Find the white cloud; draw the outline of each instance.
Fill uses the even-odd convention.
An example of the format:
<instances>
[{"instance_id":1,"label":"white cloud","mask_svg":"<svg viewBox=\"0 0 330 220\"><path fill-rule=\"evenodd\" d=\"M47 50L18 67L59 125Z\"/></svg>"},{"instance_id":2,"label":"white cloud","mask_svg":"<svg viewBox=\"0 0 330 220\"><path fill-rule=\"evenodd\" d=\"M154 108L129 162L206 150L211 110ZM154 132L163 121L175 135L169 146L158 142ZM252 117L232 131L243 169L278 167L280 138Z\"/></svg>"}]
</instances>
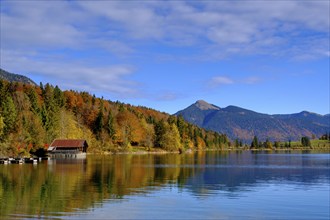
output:
<instances>
[{"instance_id":1,"label":"white cloud","mask_svg":"<svg viewBox=\"0 0 330 220\"><path fill-rule=\"evenodd\" d=\"M43 50L41 51L64 49L84 50L91 49L101 49L109 51L115 55L132 54L133 50L127 42L118 39L114 37L117 33L109 27L102 24L98 24L99 16L94 17L74 2L61 1L47 2L40 1L35 4L31 2L14 1L5 3L1 12L1 44L2 49L20 50Z\"/></svg>"},{"instance_id":2,"label":"white cloud","mask_svg":"<svg viewBox=\"0 0 330 220\"><path fill-rule=\"evenodd\" d=\"M254 76L249 76L251 77L244 78L241 82L245 84L255 84L261 81L261 78Z\"/></svg>"},{"instance_id":3,"label":"white cloud","mask_svg":"<svg viewBox=\"0 0 330 220\"><path fill-rule=\"evenodd\" d=\"M0 37L1 51L1 67L21 73L30 72L51 78L59 84L72 88L83 88L90 91L104 90L118 96L139 96L138 83L131 79L134 69L129 63L134 59L144 57L151 62L161 57L185 60L193 59L198 61L221 59L237 55L260 55L287 58L298 60L329 57L329 1L292 1L287 1L133 1L9 1L1 1ZM257 83L261 79L254 77L238 80L223 76L217 76L209 80L209 85L214 86L241 83ZM183 50L192 48L193 53L172 53L177 48ZM171 99L174 95L169 92L163 98ZM160 47L166 48L160 51Z\"/></svg>"},{"instance_id":4,"label":"white cloud","mask_svg":"<svg viewBox=\"0 0 330 220\"><path fill-rule=\"evenodd\" d=\"M214 88L223 85L240 84L255 84L260 82L263 80L259 77L255 76L250 76L245 78L239 79L233 79L229 77L225 76L216 76L212 78L211 78L208 83L209 87Z\"/></svg>"},{"instance_id":5,"label":"white cloud","mask_svg":"<svg viewBox=\"0 0 330 220\"><path fill-rule=\"evenodd\" d=\"M234 82L231 78L224 76L216 76L212 78L209 83L211 87L215 87L220 85L224 85L233 84Z\"/></svg>"},{"instance_id":6,"label":"white cloud","mask_svg":"<svg viewBox=\"0 0 330 220\"><path fill-rule=\"evenodd\" d=\"M160 91L162 92L158 92L161 94L154 98L158 101L171 101L175 100L179 98L179 95L177 93L170 91Z\"/></svg>"},{"instance_id":7,"label":"white cloud","mask_svg":"<svg viewBox=\"0 0 330 220\"><path fill-rule=\"evenodd\" d=\"M67 46L72 47L77 46L78 39L82 39L83 35L81 31L74 27L73 22L67 22L71 19L74 19L70 13L65 13L71 10L66 3L55 2L52 4L48 4L45 2L39 2L36 4L29 2L17 2L6 2L2 6L9 9L1 12L1 34L2 48L25 48L34 47L55 48Z\"/></svg>"},{"instance_id":8,"label":"white cloud","mask_svg":"<svg viewBox=\"0 0 330 220\"><path fill-rule=\"evenodd\" d=\"M35 53L28 54L19 52L14 52L3 50L1 50L2 58L1 57L2 68L9 70L16 73L25 74L47 79L47 82L58 85L63 89L72 89L80 91L86 91L94 93L101 92L105 93L112 97L127 98L138 97L141 93L139 89L140 83L129 79L136 69L132 65L109 65L102 67L89 66L89 65L83 62L79 62L75 61L71 62L66 62L50 57L44 60L38 60L34 59Z\"/></svg>"},{"instance_id":9,"label":"white cloud","mask_svg":"<svg viewBox=\"0 0 330 220\"><path fill-rule=\"evenodd\" d=\"M164 33L163 33L161 21L161 17L156 14L153 8L148 6L148 3L135 1L128 2L118 1L99 1L95 2L87 1L81 1L77 3L92 16L98 17L102 16L107 19L106 22L111 26L118 30L117 34L134 39L157 39L162 37Z\"/></svg>"},{"instance_id":10,"label":"white cloud","mask_svg":"<svg viewBox=\"0 0 330 220\"><path fill-rule=\"evenodd\" d=\"M291 44L299 45L300 41L290 41L285 39L298 37L290 36L294 31L300 38L304 38L304 33L299 33L299 30L306 30L323 34L329 33L329 13L326 6L330 3L322 3L290 1L274 1L270 4L267 2L259 2L250 1L245 3L239 2L220 1L202 2L177 1L161 2L119 2L115 1L107 2L89 2L83 1L79 3L83 8L94 16L104 16L110 24L118 30L118 34L125 39L142 40L155 40L160 42L178 46L205 46L205 48L216 48L216 50L221 50L224 55L229 55L234 53L258 53L269 52L275 45L276 49L290 47ZM320 39L324 38L327 36L320 36ZM233 46L237 50L232 50Z\"/></svg>"},{"instance_id":11,"label":"white cloud","mask_svg":"<svg viewBox=\"0 0 330 220\"><path fill-rule=\"evenodd\" d=\"M314 58L325 53L317 53L312 49L321 43L323 48L329 48L329 42L325 40L329 35L329 1L274 1L270 2L254 1L243 2L221 1L191 2L187 1L150 2L146 1L98 1L94 2L86 1L70 2L66 1L42 2L33 3L29 2L5 2L1 14L1 39L3 47L8 48L22 47L61 48L104 48L115 54L128 54L138 51L136 42L145 41L169 44L173 46L196 46L200 48L200 55L206 57L209 52L211 58L219 58L237 54L264 54L285 56L286 54L275 52L280 50L289 51L289 56L296 55L302 50L306 53L313 53ZM316 39L308 50L303 46L313 34Z\"/></svg>"}]
</instances>

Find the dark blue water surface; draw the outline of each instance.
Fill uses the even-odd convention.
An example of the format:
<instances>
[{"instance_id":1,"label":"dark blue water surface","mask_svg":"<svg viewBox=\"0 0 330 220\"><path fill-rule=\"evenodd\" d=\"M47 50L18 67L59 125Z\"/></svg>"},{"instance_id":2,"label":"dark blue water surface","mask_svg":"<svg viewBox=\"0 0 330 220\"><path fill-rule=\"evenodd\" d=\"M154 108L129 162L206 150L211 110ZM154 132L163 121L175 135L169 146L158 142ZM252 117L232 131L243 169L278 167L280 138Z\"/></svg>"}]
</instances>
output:
<instances>
[{"instance_id":1,"label":"dark blue water surface","mask_svg":"<svg viewBox=\"0 0 330 220\"><path fill-rule=\"evenodd\" d=\"M330 154L310 152L244 152L198 152L194 154L127 155L89 156L85 159L66 159L45 161L37 165L27 164L18 165L16 164L0 165L0 218L49 218L72 219L329 219L330 195Z\"/></svg>"}]
</instances>

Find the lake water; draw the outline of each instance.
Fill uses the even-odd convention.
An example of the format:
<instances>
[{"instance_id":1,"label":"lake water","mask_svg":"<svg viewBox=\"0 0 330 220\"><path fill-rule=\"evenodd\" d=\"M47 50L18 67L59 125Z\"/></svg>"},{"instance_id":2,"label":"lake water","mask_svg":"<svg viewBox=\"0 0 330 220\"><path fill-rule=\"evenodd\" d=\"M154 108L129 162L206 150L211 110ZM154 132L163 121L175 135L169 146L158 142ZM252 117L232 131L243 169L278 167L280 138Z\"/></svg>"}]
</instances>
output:
<instances>
[{"instance_id":1,"label":"lake water","mask_svg":"<svg viewBox=\"0 0 330 220\"><path fill-rule=\"evenodd\" d=\"M85 159L61 159L45 161L37 165L27 164L20 165L16 164L0 165L0 219L12 218L16 219L45 218L74 219L300 219L329 219L330 193L330 154L295 152L282 152L274 153L245 151L243 152L200 152L193 154L180 155L174 154L152 155L125 155L89 156Z\"/></svg>"}]
</instances>

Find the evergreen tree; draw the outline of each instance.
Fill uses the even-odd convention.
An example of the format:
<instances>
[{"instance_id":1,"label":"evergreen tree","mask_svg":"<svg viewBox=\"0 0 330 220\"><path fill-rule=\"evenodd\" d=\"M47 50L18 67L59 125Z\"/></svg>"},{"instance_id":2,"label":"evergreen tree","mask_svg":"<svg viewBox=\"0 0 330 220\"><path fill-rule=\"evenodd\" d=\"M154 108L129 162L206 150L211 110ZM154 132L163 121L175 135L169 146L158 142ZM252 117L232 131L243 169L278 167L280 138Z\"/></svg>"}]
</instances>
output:
<instances>
[{"instance_id":1,"label":"evergreen tree","mask_svg":"<svg viewBox=\"0 0 330 220\"><path fill-rule=\"evenodd\" d=\"M310 139L306 136L305 136L301 138L301 142L302 146L306 147L310 147L311 145Z\"/></svg>"},{"instance_id":2,"label":"evergreen tree","mask_svg":"<svg viewBox=\"0 0 330 220\"><path fill-rule=\"evenodd\" d=\"M238 148L240 144L238 139L235 139L235 143L234 144L235 148Z\"/></svg>"},{"instance_id":3,"label":"evergreen tree","mask_svg":"<svg viewBox=\"0 0 330 220\"><path fill-rule=\"evenodd\" d=\"M163 136L165 133L165 124L164 120L161 120L155 124L155 144L154 142L155 147L161 147L162 144L161 144Z\"/></svg>"},{"instance_id":4,"label":"evergreen tree","mask_svg":"<svg viewBox=\"0 0 330 220\"><path fill-rule=\"evenodd\" d=\"M47 109L53 111L54 111L55 107L55 105L53 93L53 87L49 84L48 83L44 86L46 87L42 90L42 94L44 101L45 104Z\"/></svg>"},{"instance_id":5,"label":"evergreen tree","mask_svg":"<svg viewBox=\"0 0 330 220\"><path fill-rule=\"evenodd\" d=\"M40 112L39 104L38 103L38 96L34 88L31 88L28 94L28 96L30 100L31 106L31 110L34 114L38 115Z\"/></svg>"},{"instance_id":6,"label":"evergreen tree","mask_svg":"<svg viewBox=\"0 0 330 220\"><path fill-rule=\"evenodd\" d=\"M0 79L0 100L7 100L6 99L6 97L10 95L8 91L8 82L5 81ZM1 110L2 102L2 101L0 103L0 108Z\"/></svg>"},{"instance_id":7,"label":"evergreen tree","mask_svg":"<svg viewBox=\"0 0 330 220\"><path fill-rule=\"evenodd\" d=\"M242 147L243 145L242 140L239 141L239 146Z\"/></svg>"},{"instance_id":8,"label":"evergreen tree","mask_svg":"<svg viewBox=\"0 0 330 220\"><path fill-rule=\"evenodd\" d=\"M200 128L195 127L194 130L193 138L195 145L195 147L198 147L200 142L200 139L204 139L203 138Z\"/></svg>"},{"instance_id":9,"label":"evergreen tree","mask_svg":"<svg viewBox=\"0 0 330 220\"><path fill-rule=\"evenodd\" d=\"M210 136L209 138L208 134L205 134L204 138L204 142L205 142L207 148L210 148L212 146L212 142L210 140Z\"/></svg>"},{"instance_id":10,"label":"evergreen tree","mask_svg":"<svg viewBox=\"0 0 330 220\"><path fill-rule=\"evenodd\" d=\"M280 142L279 141L275 141L274 144L275 148L280 148Z\"/></svg>"},{"instance_id":11,"label":"evergreen tree","mask_svg":"<svg viewBox=\"0 0 330 220\"><path fill-rule=\"evenodd\" d=\"M185 121L182 115L179 115L177 119L177 127L179 131L181 138L183 135L184 131L186 122Z\"/></svg>"},{"instance_id":12,"label":"evergreen tree","mask_svg":"<svg viewBox=\"0 0 330 220\"><path fill-rule=\"evenodd\" d=\"M43 83L41 81L39 85L39 86L42 92L44 91Z\"/></svg>"},{"instance_id":13,"label":"evergreen tree","mask_svg":"<svg viewBox=\"0 0 330 220\"><path fill-rule=\"evenodd\" d=\"M155 118L149 115L150 116L146 117L146 122L149 124L154 124L155 122Z\"/></svg>"},{"instance_id":14,"label":"evergreen tree","mask_svg":"<svg viewBox=\"0 0 330 220\"><path fill-rule=\"evenodd\" d=\"M17 111L15 105L11 96L7 96L4 103L3 102L2 110L3 120L5 125L4 127L4 131L5 135L15 130L16 125Z\"/></svg>"},{"instance_id":15,"label":"evergreen tree","mask_svg":"<svg viewBox=\"0 0 330 220\"><path fill-rule=\"evenodd\" d=\"M60 108L62 108L65 104L65 100L63 92L60 90L58 86L57 85L54 89L53 93L54 101L55 105Z\"/></svg>"},{"instance_id":16,"label":"evergreen tree","mask_svg":"<svg viewBox=\"0 0 330 220\"><path fill-rule=\"evenodd\" d=\"M319 139L322 140L330 140L330 133L326 133L322 135Z\"/></svg>"},{"instance_id":17,"label":"evergreen tree","mask_svg":"<svg viewBox=\"0 0 330 220\"><path fill-rule=\"evenodd\" d=\"M99 135L103 128L104 120L104 115L103 111L104 111L103 101L102 100L99 108L99 111L94 123L94 129L93 127L94 133Z\"/></svg>"},{"instance_id":18,"label":"evergreen tree","mask_svg":"<svg viewBox=\"0 0 330 220\"><path fill-rule=\"evenodd\" d=\"M259 144L257 136L254 136L253 140L251 144L251 148L258 148L259 146Z\"/></svg>"},{"instance_id":19,"label":"evergreen tree","mask_svg":"<svg viewBox=\"0 0 330 220\"><path fill-rule=\"evenodd\" d=\"M50 125L49 122L50 121L48 112L45 104L44 103L41 109L41 118L43 127L47 129L45 130L48 130Z\"/></svg>"},{"instance_id":20,"label":"evergreen tree","mask_svg":"<svg viewBox=\"0 0 330 220\"><path fill-rule=\"evenodd\" d=\"M176 124L177 120L176 121L176 116L170 115L172 116L169 116L167 120L168 124L172 125L170 124Z\"/></svg>"},{"instance_id":21,"label":"evergreen tree","mask_svg":"<svg viewBox=\"0 0 330 220\"><path fill-rule=\"evenodd\" d=\"M111 139L114 139L115 135L114 120L114 119L112 115L112 114L110 110L108 116L107 129L108 133Z\"/></svg>"}]
</instances>

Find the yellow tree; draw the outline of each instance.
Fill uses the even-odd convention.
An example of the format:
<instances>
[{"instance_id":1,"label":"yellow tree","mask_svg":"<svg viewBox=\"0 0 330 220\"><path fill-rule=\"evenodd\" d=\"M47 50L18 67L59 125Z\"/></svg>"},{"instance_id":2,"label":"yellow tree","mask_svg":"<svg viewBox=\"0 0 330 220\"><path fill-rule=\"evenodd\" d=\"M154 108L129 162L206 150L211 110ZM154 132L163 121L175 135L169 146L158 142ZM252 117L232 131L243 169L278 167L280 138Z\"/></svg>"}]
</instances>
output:
<instances>
[{"instance_id":1,"label":"yellow tree","mask_svg":"<svg viewBox=\"0 0 330 220\"><path fill-rule=\"evenodd\" d=\"M181 146L181 140L179 132L177 127L174 123L170 125L166 123L165 126L165 132L162 137L160 143L161 147L165 150L170 151L178 151Z\"/></svg>"},{"instance_id":2,"label":"yellow tree","mask_svg":"<svg viewBox=\"0 0 330 220\"><path fill-rule=\"evenodd\" d=\"M82 128L78 124L76 120L75 121L75 117L73 114L62 109L60 113L60 137L63 138L75 139L84 138L84 133Z\"/></svg>"},{"instance_id":3,"label":"yellow tree","mask_svg":"<svg viewBox=\"0 0 330 220\"><path fill-rule=\"evenodd\" d=\"M2 136L4 132L4 128L5 126L3 117L0 115L0 138L1 140L1 136Z\"/></svg>"}]
</instances>

